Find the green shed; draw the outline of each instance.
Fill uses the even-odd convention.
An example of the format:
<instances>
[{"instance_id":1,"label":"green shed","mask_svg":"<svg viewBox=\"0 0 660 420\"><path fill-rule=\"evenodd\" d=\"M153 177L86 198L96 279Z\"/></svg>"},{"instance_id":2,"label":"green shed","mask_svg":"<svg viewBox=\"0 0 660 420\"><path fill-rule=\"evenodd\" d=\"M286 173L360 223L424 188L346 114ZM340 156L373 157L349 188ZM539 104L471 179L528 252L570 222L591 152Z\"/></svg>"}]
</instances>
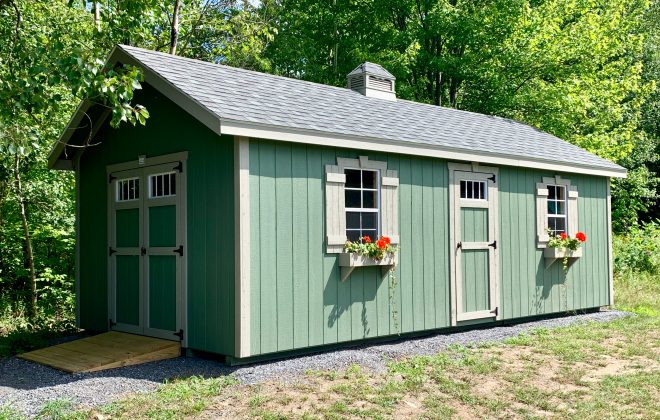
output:
<instances>
[{"instance_id":1,"label":"green shed","mask_svg":"<svg viewBox=\"0 0 660 420\"><path fill-rule=\"evenodd\" d=\"M625 176L625 169L551 135L513 120L396 99L394 76L377 64L363 63L348 75L346 89L238 69L126 46L116 46L109 59L109 64L131 64L143 68L145 82L135 99L151 112L146 126L110 128L106 110L83 101L50 154L50 167L75 171L77 188L77 318L81 328L100 331L116 330L182 341L184 348L223 355L234 362L326 348L361 340L423 333L612 305L612 265L609 178ZM344 242L366 236L388 236L399 251L379 261L344 253ZM562 250L547 246L552 234L574 234L583 230L590 239L569 257L569 270L564 274Z\"/></svg>"}]
</instances>

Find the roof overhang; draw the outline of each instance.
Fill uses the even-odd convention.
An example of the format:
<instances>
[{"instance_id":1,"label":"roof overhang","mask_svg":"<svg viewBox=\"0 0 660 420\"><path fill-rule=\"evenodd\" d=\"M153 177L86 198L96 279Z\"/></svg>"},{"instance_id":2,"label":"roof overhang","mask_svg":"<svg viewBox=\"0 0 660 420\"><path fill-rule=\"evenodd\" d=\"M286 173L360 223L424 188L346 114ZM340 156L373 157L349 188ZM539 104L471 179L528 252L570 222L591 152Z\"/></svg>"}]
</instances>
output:
<instances>
[{"instance_id":1,"label":"roof overhang","mask_svg":"<svg viewBox=\"0 0 660 420\"><path fill-rule=\"evenodd\" d=\"M588 165L566 164L550 159L532 159L503 154L483 152L389 139L333 133L316 130L302 129L222 118L124 50L118 45L112 50L106 65L113 66L119 63L137 66L142 69L145 82L149 84L218 135L222 134L327 146L422 156L462 161L540 169L562 172L621 178L627 176L625 168L607 168ZM68 156L66 149L74 133L90 123L97 131L110 112L101 113L94 119L89 113L94 105L84 100L78 107L64 131L52 149L48 159L48 166L52 169L73 169L73 159Z\"/></svg>"}]
</instances>

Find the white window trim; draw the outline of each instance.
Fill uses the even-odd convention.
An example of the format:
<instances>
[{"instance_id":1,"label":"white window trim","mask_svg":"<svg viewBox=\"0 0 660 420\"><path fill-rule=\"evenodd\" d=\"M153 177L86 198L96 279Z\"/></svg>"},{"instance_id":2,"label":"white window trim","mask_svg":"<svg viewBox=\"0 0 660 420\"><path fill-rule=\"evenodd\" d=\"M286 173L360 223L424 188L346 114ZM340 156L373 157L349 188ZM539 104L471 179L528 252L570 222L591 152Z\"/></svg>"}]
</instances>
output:
<instances>
[{"instance_id":1,"label":"white window trim","mask_svg":"<svg viewBox=\"0 0 660 420\"><path fill-rule=\"evenodd\" d=\"M172 194L172 193L165 195L155 195L152 186L152 179L156 177L166 175L170 175L174 174L176 178L177 171L171 171L169 172L165 172L154 174L150 174L147 179L148 187L148 199L161 199L171 197L175 197L177 193Z\"/></svg>"},{"instance_id":2,"label":"white window trim","mask_svg":"<svg viewBox=\"0 0 660 420\"><path fill-rule=\"evenodd\" d=\"M138 177L131 177L127 178L123 178L116 181L115 194L115 202L118 203L130 202L140 200L141 189L139 184L140 178ZM133 198L125 199L121 199L121 189L124 182L128 182L130 181L137 181L138 189L138 194Z\"/></svg>"},{"instance_id":3,"label":"white window trim","mask_svg":"<svg viewBox=\"0 0 660 420\"><path fill-rule=\"evenodd\" d=\"M537 248L546 248L550 237L547 231L548 227L548 214L547 209L548 185L556 185L565 187L566 199L566 233L570 236L574 236L578 230L578 207L577 205L579 194L576 186L572 185L570 179L565 179L558 175L554 177L543 177L542 182L536 184L536 204L537 208L536 212L537 220Z\"/></svg>"},{"instance_id":4,"label":"white window trim","mask_svg":"<svg viewBox=\"0 0 660 420\"><path fill-rule=\"evenodd\" d=\"M361 172L366 171L371 171L376 173L376 188L364 188L344 187L344 191L348 190L364 192L365 191L374 191L376 194L375 201L376 199L376 208L367 208L361 207L357 208L353 207L345 207L345 218L348 212L373 213L377 213L376 228L376 236L381 235L381 181L380 183L381 175L379 169L345 167L343 173L347 170L357 170ZM345 232L357 230L362 231L366 229L350 229L346 226ZM361 195L361 204L364 206L362 193ZM377 238L371 238L375 240Z\"/></svg>"}]
</instances>

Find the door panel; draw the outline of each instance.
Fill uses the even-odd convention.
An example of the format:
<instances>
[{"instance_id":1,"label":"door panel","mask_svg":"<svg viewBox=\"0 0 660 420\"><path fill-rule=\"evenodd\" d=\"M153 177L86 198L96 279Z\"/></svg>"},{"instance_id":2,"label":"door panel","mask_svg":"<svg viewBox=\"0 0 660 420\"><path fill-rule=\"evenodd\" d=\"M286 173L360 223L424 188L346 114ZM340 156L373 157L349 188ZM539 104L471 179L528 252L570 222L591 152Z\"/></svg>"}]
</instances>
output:
<instances>
[{"instance_id":1,"label":"door panel","mask_svg":"<svg viewBox=\"0 0 660 420\"><path fill-rule=\"evenodd\" d=\"M116 239L115 243L116 247L129 247L140 248L140 225L139 208L131 208L129 209L117 209L115 213L116 223Z\"/></svg>"},{"instance_id":2,"label":"door panel","mask_svg":"<svg viewBox=\"0 0 660 420\"><path fill-rule=\"evenodd\" d=\"M489 279L488 264L489 266L488 250L463 250L461 258L462 266L462 271L463 311L468 312L485 311L490 310Z\"/></svg>"},{"instance_id":3,"label":"door panel","mask_svg":"<svg viewBox=\"0 0 660 420\"><path fill-rule=\"evenodd\" d=\"M149 328L171 331L176 331L176 256L165 256L155 255L149 257Z\"/></svg>"},{"instance_id":4,"label":"door panel","mask_svg":"<svg viewBox=\"0 0 660 420\"><path fill-rule=\"evenodd\" d=\"M140 326L140 256L136 255L115 255L116 267L116 323L136 326Z\"/></svg>"},{"instance_id":5,"label":"door panel","mask_svg":"<svg viewBox=\"0 0 660 420\"><path fill-rule=\"evenodd\" d=\"M488 242L488 209L484 208L479 208L461 207L460 211L461 217L461 236L463 242Z\"/></svg>"},{"instance_id":6,"label":"door panel","mask_svg":"<svg viewBox=\"0 0 660 420\"><path fill-rule=\"evenodd\" d=\"M166 206L149 207L149 247L165 247L176 248L177 246L176 229L176 205L168 205Z\"/></svg>"}]
</instances>

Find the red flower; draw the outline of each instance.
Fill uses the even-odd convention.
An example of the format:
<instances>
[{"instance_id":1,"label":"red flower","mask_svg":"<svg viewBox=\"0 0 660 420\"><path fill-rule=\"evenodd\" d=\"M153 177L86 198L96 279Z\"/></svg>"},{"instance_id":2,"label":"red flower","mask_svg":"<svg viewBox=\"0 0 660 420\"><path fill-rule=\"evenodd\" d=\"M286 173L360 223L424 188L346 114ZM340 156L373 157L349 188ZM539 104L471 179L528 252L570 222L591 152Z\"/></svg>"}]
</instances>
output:
<instances>
[{"instance_id":1,"label":"red flower","mask_svg":"<svg viewBox=\"0 0 660 420\"><path fill-rule=\"evenodd\" d=\"M376 243L377 247L380 249L385 249L388 245L386 241L382 238L376 241Z\"/></svg>"},{"instance_id":2,"label":"red flower","mask_svg":"<svg viewBox=\"0 0 660 420\"><path fill-rule=\"evenodd\" d=\"M366 235L361 238L361 240L365 243L370 243L372 242L370 236Z\"/></svg>"},{"instance_id":3,"label":"red flower","mask_svg":"<svg viewBox=\"0 0 660 420\"><path fill-rule=\"evenodd\" d=\"M567 238L568 237L566 233L562 232L560 233L560 237L562 240Z\"/></svg>"},{"instance_id":4,"label":"red flower","mask_svg":"<svg viewBox=\"0 0 660 420\"><path fill-rule=\"evenodd\" d=\"M586 234L582 232L578 232L576 235L576 239L580 241L581 242L586 242L587 240Z\"/></svg>"},{"instance_id":5,"label":"red flower","mask_svg":"<svg viewBox=\"0 0 660 420\"><path fill-rule=\"evenodd\" d=\"M386 236L382 236L381 239L388 245L392 244L391 243L391 239L390 238Z\"/></svg>"}]
</instances>

